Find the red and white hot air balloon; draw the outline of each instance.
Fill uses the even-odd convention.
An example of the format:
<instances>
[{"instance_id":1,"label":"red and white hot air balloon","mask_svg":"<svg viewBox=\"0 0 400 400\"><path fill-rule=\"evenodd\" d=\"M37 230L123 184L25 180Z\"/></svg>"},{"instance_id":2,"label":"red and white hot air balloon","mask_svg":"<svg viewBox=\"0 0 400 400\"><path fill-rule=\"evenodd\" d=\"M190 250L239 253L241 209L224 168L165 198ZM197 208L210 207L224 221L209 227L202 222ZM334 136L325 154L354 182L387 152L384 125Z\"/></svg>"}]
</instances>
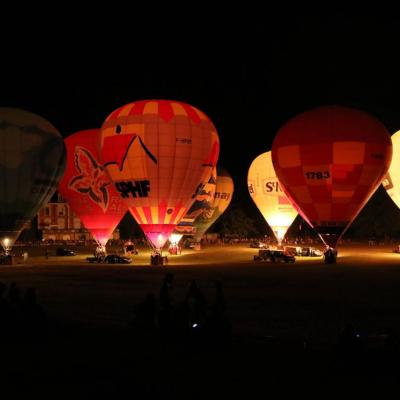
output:
<instances>
[{"instance_id":1,"label":"red and white hot air balloon","mask_svg":"<svg viewBox=\"0 0 400 400\"><path fill-rule=\"evenodd\" d=\"M195 199L196 194L208 180L212 170L215 166L219 155L219 139L216 129L210 119L200 110L182 102L163 100L146 100L131 103L121 107L110 114L101 128L101 144L102 162L121 197L125 200L133 216L155 248L160 249L181 219L186 213Z\"/></svg>"},{"instance_id":2,"label":"red and white hot air balloon","mask_svg":"<svg viewBox=\"0 0 400 400\"><path fill-rule=\"evenodd\" d=\"M100 129L92 129L77 132L66 138L65 143L67 151L67 164L65 173L59 185L59 191L83 224L91 233L98 243L104 246L127 211L127 207L115 189L99 159Z\"/></svg>"},{"instance_id":3,"label":"red and white hot air balloon","mask_svg":"<svg viewBox=\"0 0 400 400\"><path fill-rule=\"evenodd\" d=\"M334 247L347 228L379 186L389 167L392 156L392 147L390 135L382 123L367 113L355 109L338 106L324 106L303 113L289 120L278 132L272 145L272 160L276 174L285 192L301 214L313 227L327 245Z\"/></svg>"}]
</instances>

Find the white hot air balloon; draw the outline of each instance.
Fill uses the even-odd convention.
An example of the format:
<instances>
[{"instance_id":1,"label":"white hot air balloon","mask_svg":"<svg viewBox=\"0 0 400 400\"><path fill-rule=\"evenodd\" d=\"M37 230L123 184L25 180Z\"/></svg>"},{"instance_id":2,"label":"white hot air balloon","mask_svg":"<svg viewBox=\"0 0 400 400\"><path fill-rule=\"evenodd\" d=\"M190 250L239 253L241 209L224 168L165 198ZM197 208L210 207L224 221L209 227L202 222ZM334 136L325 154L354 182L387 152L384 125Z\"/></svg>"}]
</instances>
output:
<instances>
[{"instance_id":1,"label":"white hot air balloon","mask_svg":"<svg viewBox=\"0 0 400 400\"><path fill-rule=\"evenodd\" d=\"M273 231L280 245L288 229L291 225L298 214L285 194L282 190L277 179L272 162L271 155L271 150L258 156L251 164L248 173L248 189L251 197L262 214L264 218Z\"/></svg>"}]
</instances>

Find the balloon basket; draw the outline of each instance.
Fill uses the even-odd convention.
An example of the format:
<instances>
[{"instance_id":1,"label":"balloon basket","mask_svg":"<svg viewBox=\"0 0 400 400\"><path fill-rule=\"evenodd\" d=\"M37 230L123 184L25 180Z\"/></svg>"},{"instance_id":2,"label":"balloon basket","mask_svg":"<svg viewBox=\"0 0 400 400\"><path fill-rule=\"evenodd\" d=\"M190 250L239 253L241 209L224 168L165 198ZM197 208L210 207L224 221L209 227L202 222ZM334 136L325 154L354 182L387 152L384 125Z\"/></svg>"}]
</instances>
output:
<instances>
[{"instance_id":1,"label":"balloon basket","mask_svg":"<svg viewBox=\"0 0 400 400\"><path fill-rule=\"evenodd\" d=\"M155 254L150 256L150 265L155 266L168 264L168 260L167 256L163 256L159 254Z\"/></svg>"}]
</instances>

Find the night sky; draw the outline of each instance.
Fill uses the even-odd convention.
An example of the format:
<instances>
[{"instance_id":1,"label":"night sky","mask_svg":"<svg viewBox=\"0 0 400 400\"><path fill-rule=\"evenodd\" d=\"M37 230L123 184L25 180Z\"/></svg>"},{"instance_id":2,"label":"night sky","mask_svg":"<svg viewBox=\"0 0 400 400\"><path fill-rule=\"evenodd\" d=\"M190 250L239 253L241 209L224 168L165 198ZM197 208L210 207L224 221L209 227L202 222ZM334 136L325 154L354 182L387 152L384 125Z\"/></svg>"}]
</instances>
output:
<instances>
[{"instance_id":1,"label":"night sky","mask_svg":"<svg viewBox=\"0 0 400 400\"><path fill-rule=\"evenodd\" d=\"M79 18L62 23L60 17L33 23L17 38L9 27L2 27L3 44L1 78L0 105L23 108L47 118L65 137L78 130L99 127L110 112L122 105L140 99L163 98L186 102L204 111L214 121L221 140L220 165L225 167L233 176L236 188L233 202L257 212L247 193L247 170L252 160L261 153L270 150L275 133L288 118L313 107L325 104L337 104L356 107L377 116L392 134L400 128L400 73L398 62L400 17L369 15L347 16L343 13L298 14L255 12L240 17L193 17L194 12L185 18L136 15L128 24L121 11L116 17L115 11L108 18L106 11L98 20Z\"/></svg>"}]
</instances>

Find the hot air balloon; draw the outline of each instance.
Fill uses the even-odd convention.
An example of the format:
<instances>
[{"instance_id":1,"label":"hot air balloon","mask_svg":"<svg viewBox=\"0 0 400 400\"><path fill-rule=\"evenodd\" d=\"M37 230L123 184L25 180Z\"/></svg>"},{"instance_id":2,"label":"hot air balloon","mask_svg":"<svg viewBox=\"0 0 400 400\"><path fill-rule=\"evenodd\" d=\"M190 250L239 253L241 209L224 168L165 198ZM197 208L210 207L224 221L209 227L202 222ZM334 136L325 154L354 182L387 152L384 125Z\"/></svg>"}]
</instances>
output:
<instances>
[{"instance_id":1,"label":"hot air balloon","mask_svg":"<svg viewBox=\"0 0 400 400\"><path fill-rule=\"evenodd\" d=\"M27 111L11 108L0 108L0 241L7 254L24 227L37 213L41 206L47 202L54 192L65 169L65 148L62 137L55 127L42 117Z\"/></svg>"},{"instance_id":2,"label":"hot air balloon","mask_svg":"<svg viewBox=\"0 0 400 400\"><path fill-rule=\"evenodd\" d=\"M124 198L133 216L140 226L153 246L157 249L162 248L171 233L192 204L197 193L207 181L217 161L219 152L219 141L217 132L211 120L201 111L187 104L175 101L161 100L145 100L128 104L111 113L102 126L101 143L102 161L120 196Z\"/></svg>"},{"instance_id":3,"label":"hot air balloon","mask_svg":"<svg viewBox=\"0 0 400 400\"><path fill-rule=\"evenodd\" d=\"M397 158L393 157L388 172L383 179L382 183L388 194L397 206L400 208L400 159L398 156ZM393 148L393 154L400 154L400 131L398 131L391 136Z\"/></svg>"},{"instance_id":4,"label":"hot air balloon","mask_svg":"<svg viewBox=\"0 0 400 400\"><path fill-rule=\"evenodd\" d=\"M217 174L215 192L209 207L204 209L202 213L195 218L194 225L194 238L196 242L200 242L201 238L223 213L227 208L231 202L234 189L233 180L227 171L221 167L217 166Z\"/></svg>"},{"instance_id":5,"label":"hot air balloon","mask_svg":"<svg viewBox=\"0 0 400 400\"><path fill-rule=\"evenodd\" d=\"M292 224L298 213L291 203L289 199L282 190L277 178L272 162L271 155L271 151L262 154L255 158L250 167L248 173L248 189L251 197L266 221L271 228L280 245L287 231Z\"/></svg>"},{"instance_id":6,"label":"hot air balloon","mask_svg":"<svg viewBox=\"0 0 400 400\"><path fill-rule=\"evenodd\" d=\"M272 145L272 159L276 174L285 192L298 209L300 213L313 227L327 245L334 248L342 235L378 187L389 167L392 155L392 146L390 136L381 122L364 112L354 109L337 106L324 106L301 114L288 121L278 132Z\"/></svg>"},{"instance_id":7,"label":"hot air balloon","mask_svg":"<svg viewBox=\"0 0 400 400\"><path fill-rule=\"evenodd\" d=\"M105 246L112 233L127 211L127 207L115 189L99 159L99 153L100 129L91 129L76 132L65 139L65 143L67 151L67 166L64 176L59 185L59 191L74 212L100 245Z\"/></svg>"}]
</instances>

